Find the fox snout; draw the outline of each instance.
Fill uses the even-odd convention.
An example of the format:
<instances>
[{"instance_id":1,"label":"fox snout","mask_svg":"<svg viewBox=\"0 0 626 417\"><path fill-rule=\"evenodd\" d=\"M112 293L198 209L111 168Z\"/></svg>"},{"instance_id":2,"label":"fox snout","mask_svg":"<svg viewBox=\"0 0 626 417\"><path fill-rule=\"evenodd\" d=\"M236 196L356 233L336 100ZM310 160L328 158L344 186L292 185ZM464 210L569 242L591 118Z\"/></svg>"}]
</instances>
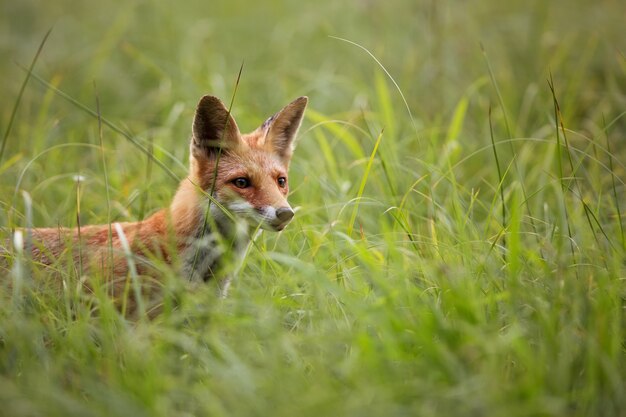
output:
<instances>
[{"instance_id":1,"label":"fox snout","mask_svg":"<svg viewBox=\"0 0 626 417\"><path fill-rule=\"evenodd\" d=\"M279 220L283 222L287 222L291 220L294 216L294 214L293 210L289 207L282 207L276 210L276 214Z\"/></svg>"},{"instance_id":2,"label":"fox snout","mask_svg":"<svg viewBox=\"0 0 626 417\"><path fill-rule=\"evenodd\" d=\"M291 207L287 206L276 208L270 206L257 210L261 216L261 228L268 230L278 231L282 231L292 219L295 214Z\"/></svg>"},{"instance_id":3,"label":"fox snout","mask_svg":"<svg viewBox=\"0 0 626 417\"><path fill-rule=\"evenodd\" d=\"M278 230L281 230L291 221L295 214L291 207L281 207L276 210L276 216L277 218L280 222L278 226Z\"/></svg>"}]
</instances>

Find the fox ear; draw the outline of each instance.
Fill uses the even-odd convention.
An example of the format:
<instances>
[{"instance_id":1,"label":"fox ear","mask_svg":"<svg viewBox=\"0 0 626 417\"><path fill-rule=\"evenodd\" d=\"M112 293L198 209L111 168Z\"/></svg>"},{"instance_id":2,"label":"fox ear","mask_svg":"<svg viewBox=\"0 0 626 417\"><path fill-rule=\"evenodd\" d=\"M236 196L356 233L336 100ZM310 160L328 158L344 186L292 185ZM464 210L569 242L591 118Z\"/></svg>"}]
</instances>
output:
<instances>
[{"instance_id":1,"label":"fox ear","mask_svg":"<svg viewBox=\"0 0 626 417\"><path fill-rule=\"evenodd\" d=\"M305 95L296 99L270 118L262 125L261 129L266 131L265 140L265 146L269 148L284 160L289 161L293 152L293 142L302 121L308 99Z\"/></svg>"},{"instance_id":2,"label":"fox ear","mask_svg":"<svg viewBox=\"0 0 626 417\"><path fill-rule=\"evenodd\" d=\"M192 128L193 135L192 140L192 150L197 157L199 152L206 154L221 148L231 148L237 146L240 139L240 133L236 123L221 100L214 96L206 95L201 98L198 104L196 110Z\"/></svg>"}]
</instances>

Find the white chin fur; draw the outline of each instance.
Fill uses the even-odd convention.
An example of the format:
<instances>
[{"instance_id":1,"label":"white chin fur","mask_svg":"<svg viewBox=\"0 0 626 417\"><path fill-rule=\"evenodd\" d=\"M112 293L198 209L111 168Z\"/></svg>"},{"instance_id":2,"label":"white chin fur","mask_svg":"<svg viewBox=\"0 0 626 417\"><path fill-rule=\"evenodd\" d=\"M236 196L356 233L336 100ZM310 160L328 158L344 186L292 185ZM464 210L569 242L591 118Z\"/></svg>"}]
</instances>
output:
<instances>
[{"instance_id":1,"label":"white chin fur","mask_svg":"<svg viewBox=\"0 0 626 417\"><path fill-rule=\"evenodd\" d=\"M240 213L242 214L254 211L254 210L251 204L247 202L243 201L239 202L234 202L227 205L227 207L231 212L239 214Z\"/></svg>"},{"instance_id":2,"label":"white chin fur","mask_svg":"<svg viewBox=\"0 0 626 417\"><path fill-rule=\"evenodd\" d=\"M246 220L252 227L256 227L260 225L262 229L274 231L281 230L285 227L288 222L281 223L276 214L276 209L271 206L264 207L260 210L256 210L252 205L244 201L234 202L227 205L227 207L235 216Z\"/></svg>"}]
</instances>

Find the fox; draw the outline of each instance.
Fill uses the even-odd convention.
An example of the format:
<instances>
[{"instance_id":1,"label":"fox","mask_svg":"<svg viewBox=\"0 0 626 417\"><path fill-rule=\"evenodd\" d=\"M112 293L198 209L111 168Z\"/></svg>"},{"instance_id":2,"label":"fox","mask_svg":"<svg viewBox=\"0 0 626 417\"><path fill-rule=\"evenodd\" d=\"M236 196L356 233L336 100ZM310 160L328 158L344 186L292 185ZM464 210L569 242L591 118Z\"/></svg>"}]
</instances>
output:
<instances>
[{"instance_id":1,"label":"fox","mask_svg":"<svg viewBox=\"0 0 626 417\"><path fill-rule=\"evenodd\" d=\"M247 134L242 134L226 105L217 96L205 95L198 101L193 119L189 147L189 173L180 183L170 204L141 221L85 226L74 228L33 228L21 231L31 240L27 250L34 261L45 266L52 266L70 250L73 263L82 265L89 270L100 268L113 280L114 293L120 294L130 275L151 276L155 272L150 260L156 257L171 265L177 263L175 270L185 279L194 282L204 282L218 277L218 293L226 298L233 274L225 265L242 259L256 229L280 232L293 220L294 210L287 201L289 191L288 172L296 138L308 101L306 96L299 97L270 117L258 128Z\"/></svg>"}]
</instances>

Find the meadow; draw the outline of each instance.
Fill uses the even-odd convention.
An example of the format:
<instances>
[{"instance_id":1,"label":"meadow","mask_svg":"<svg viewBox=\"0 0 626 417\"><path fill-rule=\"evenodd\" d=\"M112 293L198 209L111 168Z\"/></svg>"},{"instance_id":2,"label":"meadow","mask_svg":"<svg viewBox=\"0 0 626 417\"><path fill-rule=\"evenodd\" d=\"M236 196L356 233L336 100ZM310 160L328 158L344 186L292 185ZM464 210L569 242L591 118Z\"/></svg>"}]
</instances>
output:
<instances>
[{"instance_id":1,"label":"meadow","mask_svg":"<svg viewBox=\"0 0 626 417\"><path fill-rule=\"evenodd\" d=\"M626 6L623 1L438 1L378 0L296 2L114 0L106 2L4 0L0 2L0 141L0 241L5 248L14 228L137 221L168 204L186 169L194 106L204 93L234 101L232 111L242 131L251 131L292 99L306 94L310 101L290 170L291 201L297 216L284 232L257 235L226 300L216 296L215 285L191 286L171 268L162 265L163 312L155 318L125 316L102 291L85 292L76 265L59 267L63 291L52 290L47 272L18 252L3 255L12 268L0 278L0 416L626 416L626 233L626 39L623 28Z\"/></svg>"}]
</instances>

